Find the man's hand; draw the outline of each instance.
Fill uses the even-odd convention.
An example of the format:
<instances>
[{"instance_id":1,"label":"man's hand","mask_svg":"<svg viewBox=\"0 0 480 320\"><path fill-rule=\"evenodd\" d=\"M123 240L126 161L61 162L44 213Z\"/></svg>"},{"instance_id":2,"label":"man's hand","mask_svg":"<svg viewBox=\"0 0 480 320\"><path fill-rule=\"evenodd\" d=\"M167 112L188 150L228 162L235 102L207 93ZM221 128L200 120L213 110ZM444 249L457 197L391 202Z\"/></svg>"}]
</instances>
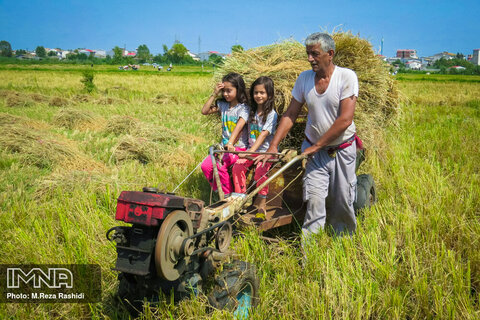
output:
<instances>
[{"instance_id":1,"label":"man's hand","mask_svg":"<svg viewBox=\"0 0 480 320\"><path fill-rule=\"evenodd\" d=\"M226 146L226 150L229 151L235 151L235 147L231 144L227 144Z\"/></svg>"},{"instance_id":2,"label":"man's hand","mask_svg":"<svg viewBox=\"0 0 480 320\"><path fill-rule=\"evenodd\" d=\"M316 145L311 145L310 147L306 148L302 154L302 155L309 156L317 152L322 148Z\"/></svg>"},{"instance_id":3,"label":"man's hand","mask_svg":"<svg viewBox=\"0 0 480 320\"><path fill-rule=\"evenodd\" d=\"M266 154L262 154L254 158L254 164L257 165L257 163L262 162L262 167L264 166L267 161L268 160L274 156ZM278 153L278 148L274 146L271 145L267 151L265 152L270 153Z\"/></svg>"}]
</instances>

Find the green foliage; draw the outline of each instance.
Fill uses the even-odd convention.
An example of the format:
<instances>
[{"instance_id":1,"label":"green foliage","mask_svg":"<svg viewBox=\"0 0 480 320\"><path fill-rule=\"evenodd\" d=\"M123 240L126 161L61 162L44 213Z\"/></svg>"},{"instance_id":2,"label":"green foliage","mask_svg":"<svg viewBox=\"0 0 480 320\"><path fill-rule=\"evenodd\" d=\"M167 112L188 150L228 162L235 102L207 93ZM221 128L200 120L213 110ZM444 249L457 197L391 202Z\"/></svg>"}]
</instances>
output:
<instances>
[{"instance_id":1,"label":"green foliage","mask_svg":"<svg viewBox=\"0 0 480 320\"><path fill-rule=\"evenodd\" d=\"M27 51L23 49L17 49L16 52L17 57L19 55L23 55L27 54Z\"/></svg>"},{"instance_id":2,"label":"green foliage","mask_svg":"<svg viewBox=\"0 0 480 320\"><path fill-rule=\"evenodd\" d=\"M442 58L434 62L434 67L440 69L440 73L463 74L480 74L480 67L475 65L468 61L463 59L457 53L457 57L453 59L448 59ZM465 68L465 70L460 70L450 69L454 66L461 66Z\"/></svg>"},{"instance_id":3,"label":"green foliage","mask_svg":"<svg viewBox=\"0 0 480 320\"><path fill-rule=\"evenodd\" d=\"M36 56L42 58L46 57L46 51L44 47L42 46L37 46L35 50L36 54Z\"/></svg>"},{"instance_id":4,"label":"green foliage","mask_svg":"<svg viewBox=\"0 0 480 320\"><path fill-rule=\"evenodd\" d=\"M112 49L114 53L114 55L112 61L112 63L117 64L121 63L123 56L123 49L117 46L116 46Z\"/></svg>"},{"instance_id":5,"label":"green foliage","mask_svg":"<svg viewBox=\"0 0 480 320\"><path fill-rule=\"evenodd\" d=\"M57 52L55 51L49 51L48 54L49 57L52 57L57 56Z\"/></svg>"},{"instance_id":6,"label":"green foliage","mask_svg":"<svg viewBox=\"0 0 480 320\"><path fill-rule=\"evenodd\" d=\"M187 55L187 49L183 44L179 43L176 43L168 50L167 55L169 60L174 63L177 63L183 60Z\"/></svg>"},{"instance_id":7,"label":"green foliage","mask_svg":"<svg viewBox=\"0 0 480 320\"><path fill-rule=\"evenodd\" d=\"M217 65L220 64L222 64L224 60L223 59L220 55L215 54L211 54L209 57L208 61Z\"/></svg>"},{"instance_id":8,"label":"green foliage","mask_svg":"<svg viewBox=\"0 0 480 320\"><path fill-rule=\"evenodd\" d=\"M91 93L97 90L97 89L94 83L93 84L94 77L94 73L92 70L88 70L88 69L82 72L83 77L81 80L84 86L84 90L89 93Z\"/></svg>"},{"instance_id":9,"label":"green foliage","mask_svg":"<svg viewBox=\"0 0 480 320\"><path fill-rule=\"evenodd\" d=\"M7 41L3 40L1 41L0 42L0 56L7 57L11 57L12 55L12 51L10 43Z\"/></svg>"},{"instance_id":10,"label":"green foliage","mask_svg":"<svg viewBox=\"0 0 480 320\"><path fill-rule=\"evenodd\" d=\"M239 52L244 51L244 48L240 45L236 44L238 45L234 45L231 47L231 51L232 53L236 52Z\"/></svg>"},{"instance_id":11,"label":"green foliage","mask_svg":"<svg viewBox=\"0 0 480 320\"><path fill-rule=\"evenodd\" d=\"M140 45L137 49L137 53L136 57L140 63L143 63L151 59L151 56L149 48L148 49L147 45L143 44L144 45Z\"/></svg>"}]
</instances>

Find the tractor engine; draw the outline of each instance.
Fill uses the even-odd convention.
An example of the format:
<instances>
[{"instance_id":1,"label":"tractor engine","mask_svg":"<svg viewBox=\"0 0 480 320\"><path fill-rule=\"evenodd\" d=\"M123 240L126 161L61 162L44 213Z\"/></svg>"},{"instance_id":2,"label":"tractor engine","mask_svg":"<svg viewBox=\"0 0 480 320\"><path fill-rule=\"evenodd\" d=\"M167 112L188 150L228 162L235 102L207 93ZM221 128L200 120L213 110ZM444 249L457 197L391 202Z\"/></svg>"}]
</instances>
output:
<instances>
[{"instance_id":1,"label":"tractor engine","mask_svg":"<svg viewBox=\"0 0 480 320\"><path fill-rule=\"evenodd\" d=\"M197 232L206 228L208 221L208 215L204 213L204 201L186 198L166 193L160 193L154 188L144 188L143 192L133 191L123 191L117 199L116 220L132 224L132 226L118 226L108 230L107 239L115 242L118 256L114 270L137 276L158 276L168 281L175 281L187 270L190 263L190 257L194 251L206 245L206 237L193 237Z\"/></svg>"}]
</instances>

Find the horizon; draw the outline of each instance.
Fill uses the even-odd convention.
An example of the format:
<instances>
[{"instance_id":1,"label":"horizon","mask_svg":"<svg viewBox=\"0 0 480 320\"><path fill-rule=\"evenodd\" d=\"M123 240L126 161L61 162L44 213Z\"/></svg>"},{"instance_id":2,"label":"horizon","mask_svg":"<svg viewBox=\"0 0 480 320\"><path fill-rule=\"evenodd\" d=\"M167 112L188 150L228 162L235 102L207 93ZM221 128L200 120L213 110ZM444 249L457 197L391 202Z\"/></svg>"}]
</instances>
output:
<instances>
[{"instance_id":1,"label":"horizon","mask_svg":"<svg viewBox=\"0 0 480 320\"><path fill-rule=\"evenodd\" d=\"M232 45L239 44L246 49L267 45L290 38L302 42L311 33L321 31L331 32L335 30L349 31L370 41L375 52L380 53L381 40L384 39L384 57L395 57L398 49L415 49L419 57L431 56L440 52L461 53L467 56L480 46L480 35L476 34L476 13L480 11L480 3L473 1L462 1L461 5L447 1L418 3L412 1L396 2L375 0L366 4L358 4L352 0L320 5L311 1L289 2L268 0L260 3L248 0L241 3L229 2L216 7L205 1L190 3L185 0L163 2L137 1L135 6L122 2L107 0L100 3L89 0L60 2L32 0L28 3L0 0L0 40L7 40L14 50L23 49L33 51L37 47L71 49L84 48L109 51L116 46L132 51L144 43L154 55L163 53L162 45L172 46L175 41L179 41L193 53L212 51L230 53Z\"/></svg>"}]
</instances>

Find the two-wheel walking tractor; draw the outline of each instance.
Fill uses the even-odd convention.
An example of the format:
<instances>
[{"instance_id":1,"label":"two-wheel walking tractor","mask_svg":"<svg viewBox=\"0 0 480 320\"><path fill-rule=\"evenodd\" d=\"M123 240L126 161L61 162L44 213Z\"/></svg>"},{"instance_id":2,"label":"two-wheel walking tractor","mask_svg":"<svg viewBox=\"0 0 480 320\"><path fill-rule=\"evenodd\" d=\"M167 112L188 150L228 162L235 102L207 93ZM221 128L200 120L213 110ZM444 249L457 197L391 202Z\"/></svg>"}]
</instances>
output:
<instances>
[{"instance_id":1,"label":"two-wheel walking tractor","mask_svg":"<svg viewBox=\"0 0 480 320\"><path fill-rule=\"evenodd\" d=\"M116 242L117 258L114 270L119 272L118 297L132 314L141 311L143 302L157 300L160 290L167 294L173 293L175 300L205 292L211 305L215 308L232 310L237 315L244 316L259 303L259 282L254 265L246 262L232 259L233 254L229 249L234 227L241 225L252 225L263 231L289 224L305 212L301 197L301 177L303 173L302 160L305 158L294 151L280 153L278 164L269 174L268 180L246 196L232 196L207 206L202 200L187 198L170 193L163 193L154 188L143 188L143 191L123 191L118 198L115 219L132 225L114 227L107 232L107 239ZM265 221L255 222L254 215L246 211L252 197L266 184L270 185L269 197ZM356 210L371 205L375 200L375 188L371 175L359 175L358 180ZM215 276L209 292L203 291L203 286L221 265L223 271ZM363 158L363 154L359 154L357 167ZM214 150L213 153L222 153L222 150Z\"/></svg>"}]
</instances>

